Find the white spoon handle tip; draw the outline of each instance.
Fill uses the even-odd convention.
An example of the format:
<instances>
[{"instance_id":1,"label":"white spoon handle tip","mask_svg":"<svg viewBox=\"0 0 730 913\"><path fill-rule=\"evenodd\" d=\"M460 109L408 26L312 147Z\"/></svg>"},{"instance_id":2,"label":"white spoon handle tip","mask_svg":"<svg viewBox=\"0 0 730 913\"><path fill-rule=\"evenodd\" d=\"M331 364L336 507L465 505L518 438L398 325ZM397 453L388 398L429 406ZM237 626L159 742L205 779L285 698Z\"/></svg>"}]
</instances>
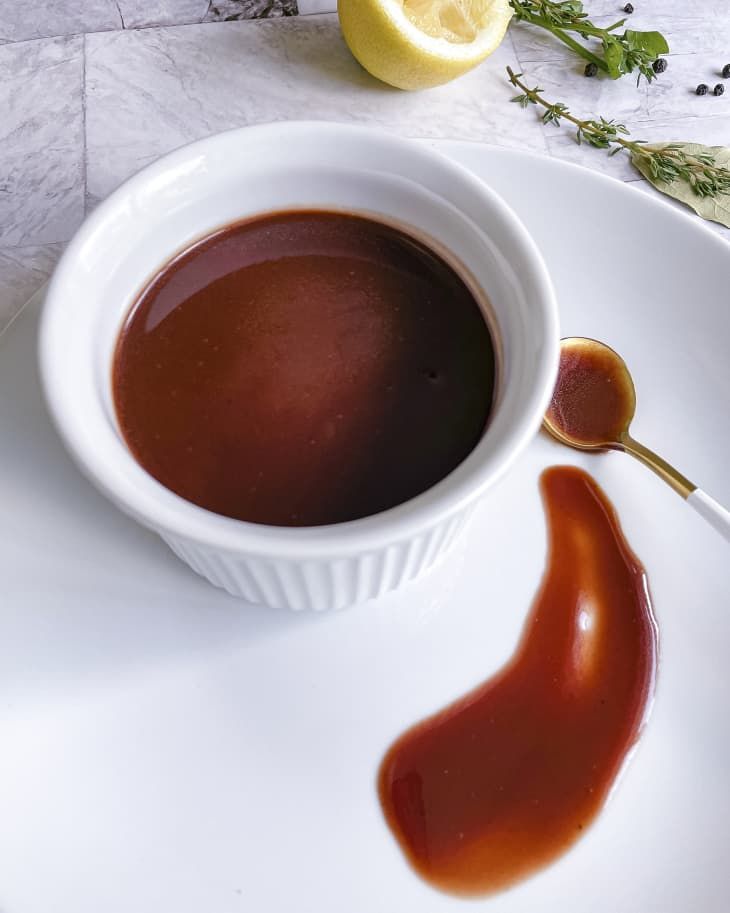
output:
<instances>
[{"instance_id":1,"label":"white spoon handle tip","mask_svg":"<svg viewBox=\"0 0 730 913\"><path fill-rule=\"evenodd\" d=\"M697 488L687 497L687 503L728 541L730 541L730 512L701 489Z\"/></svg>"}]
</instances>

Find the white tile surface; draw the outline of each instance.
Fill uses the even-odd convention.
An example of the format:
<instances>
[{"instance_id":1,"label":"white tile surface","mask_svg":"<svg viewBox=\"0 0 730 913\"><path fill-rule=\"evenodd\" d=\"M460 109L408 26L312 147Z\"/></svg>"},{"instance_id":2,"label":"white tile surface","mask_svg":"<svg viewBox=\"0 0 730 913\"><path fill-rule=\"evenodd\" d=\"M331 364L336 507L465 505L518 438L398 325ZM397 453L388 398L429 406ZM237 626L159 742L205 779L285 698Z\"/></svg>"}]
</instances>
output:
<instances>
[{"instance_id":1,"label":"white tile surface","mask_svg":"<svg viewBox=\"0 0 730 913\"><path fill-rule=\"evenodd\" d=\"M20 41L42 37L68 35L77 33L120 28L122 24L118 4L113 0L19 0L0 0L0 43Z\"/></svg>"},{"instance_id":2,"label":"white tile surface","mask_svg":"<svg viewBox=\"0 0 730 913\"><path fill-rule=\"evenodd\" d=\"M0 0L0 44L44 37L60 36L100 31L237 19L268 18L297 14L297 0L21 0ZM336 2L321 4L334 11Z\"/></svg>"},{"instance_id":3,"label":"white tile surface","mask_svg":"<svg viewBox=\"0 0 730 913\"><path fill-rule=\"evenodd\" d=\"M83 93L83 36L54 38L0 46L0 204L0 247L11 245L31 245L67 240L83 218L84 178Z\"/></svg>"},{"instance_id":4,"label":"white tile surface","mask_svg":"<svg viewBox=\"0 0 730 913\"><path fill-rule=\"evenodd\" d=\"M463 138L547 151L545 133L528 125L517 106L508 103L511 90L504 78L504 67L515 59L509 38L485 64L456 82L421 93L405 93L386 86L369 76L353 59L341 37L335 16L289 18L275 22L252 22L98 34L87 38L87 103L88 193L91 201L101 199L129 175L159 155L189 141L223 129L256 122L309 118L368 123L411 136Z\"/></svg>"},{"instance_id":5,"label":"white tile surface","mask_svg":"<svg viewBox=\"0 0 730 913\"><path fill-rule=\"evenodd\" d=\"M299 15L307 15L311 14L335 12L337 7L337 0L298 0Z\"/></svg>"},{"instance_id":6,"label":"white tile surface","mask_svg":"<svg viewBox=\"0 0 730 913\"><path fill-rule=\"evenodd\" d=\"M695 94L696 85L702 81L712 87L722 79L704 54L671 56L667 71L657 80L649 84L643 78L637 88L635 79L629 76L616 81L603 77L587 78L581 75L583 66L556 61L536 62L525 68L525 80L530 86L539 85L548 99L565 101L574 113L583 116L601 115L634 125L671 120L700 119L726 116L730 111L730 82L727 83L727 94L720 97L709 95L701 97ZM566 83L566 71L575 78Z\"/></svg>"},{"instance_id":7,"label":"white tile surface","mask_svg":"<svg viewBox=\"0 0 730 913\"><path fill-rule=\"evenodd\" d=\"M201 22L210 4L209 0L118 0L118 4L125 28L135 28L153 25L168 25Z\"/></svg>"}]
</instances>

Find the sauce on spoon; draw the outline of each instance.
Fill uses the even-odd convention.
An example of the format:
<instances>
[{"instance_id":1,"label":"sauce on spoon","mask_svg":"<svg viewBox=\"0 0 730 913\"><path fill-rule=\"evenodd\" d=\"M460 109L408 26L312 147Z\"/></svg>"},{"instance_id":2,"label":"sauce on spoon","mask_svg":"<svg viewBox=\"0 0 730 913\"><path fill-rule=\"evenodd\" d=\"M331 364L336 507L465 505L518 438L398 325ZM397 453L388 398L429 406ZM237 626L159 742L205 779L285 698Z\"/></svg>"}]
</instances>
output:
<instances>
[{"instance_id":1,"label":"sauce on spoon","mask_svg":"<svg viewBox=\"0 0 730 913\"><path fill-rule=\"evenodd\" d=\"M631 376L624 362L612 349L597 341L578 337L562 340L558 375L551 402L545 418L550 430L559 432L573 446L581 447L609 446L618 442L627 430L634 415L636 404L635 390Z\"/></svg>"},{"instance_id":2,"label":"sauce on spoon","mask_svg":"<svg viewBox=\"0 0 730 913\"><path fill-rule=\"evenodd\" d=\"M657 655L657 633L644 570L623 536L616 514L603 492L588 474L574 467L553 467L542 474L541 485L549 527L549 557L544 579L514 657L496 675L459 700L406 732L389 748L379 771L378 787L385 818L413 868L434 886L457 894L483 894L502 889L551 862L579 838L601 808L646 719L654 687Z\"/></svg>"}]
</instances>

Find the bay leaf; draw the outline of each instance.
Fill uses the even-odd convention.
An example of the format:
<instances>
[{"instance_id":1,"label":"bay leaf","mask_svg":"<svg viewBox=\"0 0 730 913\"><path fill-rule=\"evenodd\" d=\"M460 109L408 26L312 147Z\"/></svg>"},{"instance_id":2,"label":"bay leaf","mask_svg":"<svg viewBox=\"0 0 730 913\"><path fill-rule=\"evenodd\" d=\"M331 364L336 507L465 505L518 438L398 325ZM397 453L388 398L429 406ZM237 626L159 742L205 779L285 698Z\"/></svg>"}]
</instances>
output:
<instances>
[{"instance_id":1,"label":"bay leaf","mask_svg":"<svg viewBox=\"0 0 730 913\"><path fill-rule=\"evenodd\" d=\"M693 209L699 216L707 220L714 221L730 228L730 193L725 193L712 197L701 197L695 193L687 181L679 179L669 182L663 182L653 177L647 163L640 157L632 153L631 161L635 168L659 191L677 200ZM706 154L712 155L716 165L723 166L730 169L730 148L719 146L707 146L695 143L671 142L689 155Z\"/></svg>"}]
</instances>

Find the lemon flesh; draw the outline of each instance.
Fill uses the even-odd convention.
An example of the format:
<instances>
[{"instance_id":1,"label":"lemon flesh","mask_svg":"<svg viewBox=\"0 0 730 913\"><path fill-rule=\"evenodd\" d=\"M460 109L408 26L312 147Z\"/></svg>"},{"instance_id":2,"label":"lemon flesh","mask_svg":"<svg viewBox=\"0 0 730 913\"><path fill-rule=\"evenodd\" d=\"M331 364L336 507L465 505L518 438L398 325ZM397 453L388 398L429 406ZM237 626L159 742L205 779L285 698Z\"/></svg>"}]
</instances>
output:
<instances>
[{"instance_id":1,"label":"lemon flesh","mask_svg":"<svg viewBox=\"0 0 730 913\"><path fill-rule=\"evenodd\" d=\"M338 13L344 37L356 59L374 76L394 86L404 89L422 89L448 82L477 65L498 47L507 29L512 13L508 0L338 0Z\"/></svg>"}]
</instances>

